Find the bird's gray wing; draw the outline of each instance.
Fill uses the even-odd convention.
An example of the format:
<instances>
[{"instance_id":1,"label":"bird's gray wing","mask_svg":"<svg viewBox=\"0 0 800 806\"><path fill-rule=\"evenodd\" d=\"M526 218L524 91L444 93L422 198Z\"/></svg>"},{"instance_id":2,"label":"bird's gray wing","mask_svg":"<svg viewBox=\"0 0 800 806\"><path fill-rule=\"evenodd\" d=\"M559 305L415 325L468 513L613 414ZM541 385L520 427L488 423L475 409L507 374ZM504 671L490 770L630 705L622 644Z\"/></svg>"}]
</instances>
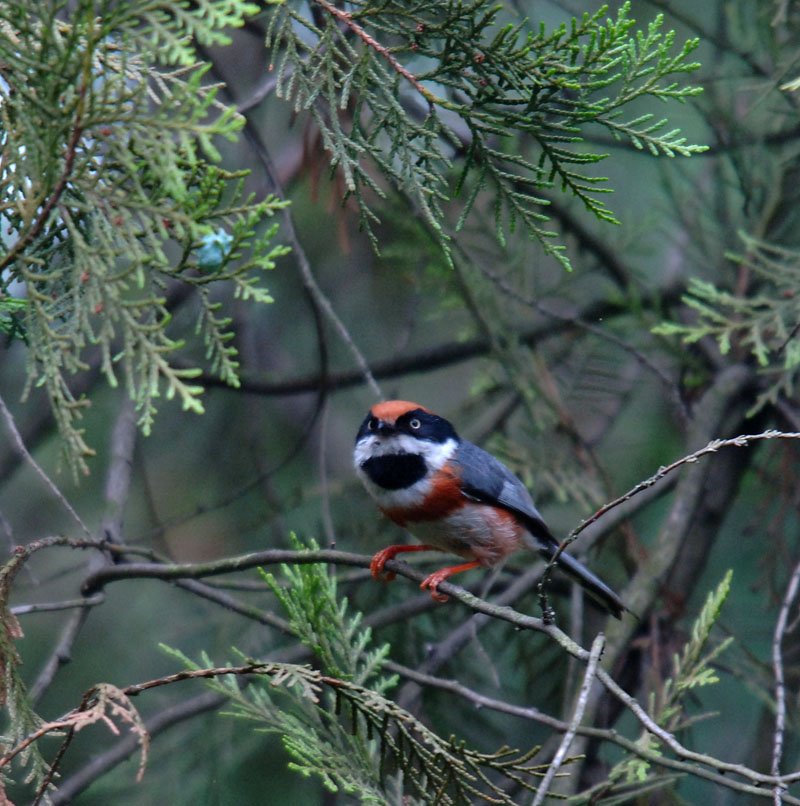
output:
<instances>
[{"instance_id":1,"label":"bird's gray wing","mask_svg":"<svg viewBox=\"0 0 800 806\"><path fill-rule=\"evenodd\" d=\"M463 495L473 500L507 510L520 518L535 542L534 548L548 560L554 556L559 544L544 522L524 484L504 465L489 453L470 443L462 442L453 458L461 465ZM616 593L572 555L563 552L557 561L560 567L582 585L593 598L619 620L627 607Z\"/></svg>"},{"instance_id":2,"label":"bird's gray wing","mask_svg":"<svg viewBox=\"0 0 800 806\"><path fill-rule=\"evenodd\" d=\"M530 494L522 481L501 462L493 456L472 443L461 442L453 459L460 465L462 480L462 492L470 499L506 510L518 516L533 536L543 544L537 548L548 548L559 544L547 527L542 517L536 508Z\"/></svg>"}]
</instances>

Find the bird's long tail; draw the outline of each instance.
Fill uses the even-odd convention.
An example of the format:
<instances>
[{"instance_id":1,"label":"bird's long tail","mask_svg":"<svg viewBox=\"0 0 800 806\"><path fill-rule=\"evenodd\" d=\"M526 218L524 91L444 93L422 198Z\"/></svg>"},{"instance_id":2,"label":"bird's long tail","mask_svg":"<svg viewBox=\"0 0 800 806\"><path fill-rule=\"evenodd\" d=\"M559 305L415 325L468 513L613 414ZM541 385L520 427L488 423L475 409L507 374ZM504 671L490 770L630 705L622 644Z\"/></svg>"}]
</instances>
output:
<instances>
[{"instance_id":1,"label":"bird's long tail","mask_svg":"<svg viewBox=\"0 0 800 806\"><path fill-rule=\"evenodd\" d=\"M594 574L580 562L568 553L562 552L558 558L556 565L576 580L587 592L591 596L616 618L621 619L622 613L628 609L619 596L598 577ZM549 560L555 553L558 545L548 546L539 545L538 549L540 554Z\"/></svg>"}]
</instances>

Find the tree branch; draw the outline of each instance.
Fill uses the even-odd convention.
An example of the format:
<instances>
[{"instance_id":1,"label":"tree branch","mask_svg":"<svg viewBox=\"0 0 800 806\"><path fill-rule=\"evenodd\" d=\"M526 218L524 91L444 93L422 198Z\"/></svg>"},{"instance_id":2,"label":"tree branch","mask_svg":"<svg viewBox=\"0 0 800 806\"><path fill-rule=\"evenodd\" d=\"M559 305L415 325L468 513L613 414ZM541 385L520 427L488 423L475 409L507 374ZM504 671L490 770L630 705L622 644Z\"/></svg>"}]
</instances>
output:
<instances>
[{"instance_id":1,"label":"tree branch","mask_svg":"<svg viewBox=\"0 0 800 806\"><path fill-rule=\"evenodd\" d=\"M433 371L489 354L492 350L491 341L483 336L471 340L451 342L410 355L371 362L371 372L375 379L383 379L399 377L409 374ZM269 396L299 395L318 391L322 387L332 390L340 390L361 384L364 380L363 369L329 374L326 378L316 375L278 381L250 372L242 372L240 391ZM593 321L627 313L629 306L620 303L603 301L588 306L578 312L574 318L565 317L563 321L549 322L522 330L517 336L521 345L532 346L578 327L577 321ZM641 305L655 304L657 299L663 302L678 299L684 289L676 287L669 288L641 301ZM198 377L198 381L207 387L230 388L216 377L206 373Z\"/></svg>"},{"instance_id":2,"label":"tree branch","mask_svg":"<svg viewBox=\"0 0 800 806\"><path fill-rule=\"evenodd\" d=\"M581 722L588 703L589 694L596 675L598 665L605 643L604 633L598 633L593 642L586 668L583 681L572 717L567 729L542 781L538 787L532 806L541 806L548 793L550 787L564 761Z\"/></svg>"},{"instance_id":3,"label":"tree branch","mask_svg":"<svg viewBox=\"0 0 800 806\"><path fill-rule=\"evenodd\" d=\"M28 463L50 491L78 525L87 537L91 536L89 529L58 487L49 477L28 451L11 413L0 395L0 413L3 417L12 442L21 458Z\"/></svg>"},{"instance_id":4,"label":"tree branch","mask_svg":"<svg viewBox=\"0 0 800 806\"><path fill-rule=\"evenodd\" d=\"M772 656L775 681L775 688L776 712L771 771L774 776L780 777L780 767L783 751L786 714L786 693L781 644L785 634L790 611L798 592L800 585L800 562L795 567L787 588L786 594L782 603L775 629L772 648ZM780 806L784 801L784 793L782 785L776 785L773 791L773 798L775 806Z\"/></svg>"},{"instance_id":5,"label":"tree branch","mask_svg":"<svg viewBox=\"0 0 800 806\"><path fill-rule=\"evenodd\" d=\"M63 168L57 182L48 196L41 205L39 213L35 220L22 237L17 240L0 261L0 273L9 267L31 244L43 229L66 187L72 172L78 143L83 133L83 125L82 121L84 102L86 91L86 78L78 89L74 124L66 149Z\"/></svg>"},{"instance_id":6,"label":"tree branch","mask_svg":"<svg viewBox=\"0 0 800 806\"><path fill-rule=\"evenodd\" d=\"M343 10L324 0L316 0L327 12L340 20L346 25L366 44L386 59L395 71L409 82L426 100L431 105L434 101L434 95L425 88L411 72L401 64L388 48L379 43L354 20L349 12Z\"/></svg>"},{"instance_id":7,"label":"tree branch","mask_svg":"<svg viewBox=\"0 0 800 806\"><path fill-rule=\"evenodd\" d=\"M133 564L102 569L85 582L84 591L92 594L113 580L145 577L171 581L183 577L198 578L267 564L328 562L368 567L371 557L330 550L317 550L311 551L271 550L227 559L212 563L161 566L157 564ZM671 734L654 722L641 705L630 695L603 669L598 668L597 677L603 685L624 707L630 711L645 729L666 745L679 757L725 772L736 774L756 784L772 786L800 780L800 772L780 777L759 773L743 765L726 762L708 755L689 751ZM544 633L569 654L585 664L591 655L554 624L545 624L542 619L520 613L507 606L489 602L452 583L443 582L439 590L475 611L509 623L521 629ZM419 582L427 575L399 560L392 560L386 566L386 570Z\"/></svg>"},{"instance_id":8,"label":"tree branch","mask_svg":"<svg viewBox=\"0 0 800 806\"><path fill-rule=\"evenodd\" d=\"M83 590L87 594L95 594L112 581L147 577L173 581L200 578L239 571L260 565L279 563L328 562L366 568L370 561L369 557L332 550L301 551L272 550L223 559L210 563L188 564L134 563L100 568L86 579ZM766 775L739 764L728 763L708 755L689 751L671 734L655 723L638 702L619 686L604 669L598 668L596 674L603 686L626 708L631 711L645 729L670 749L679 759L724 773L738 775L757 787L771 786L769 791L762 789L757 794L771 796L774 789L779 786L785 803L800 803L782 790L789 784L800 780L800 772L782 776L776 773ZM451 583L444 582L442 591L471 609L474 613L506 621L519 628L544 633L568 653L585 664L591 661L592 655L573 641L555 625L544 623L541 619L523 614L501 604L486 601ZM714 440L695 452L659 470L657 477L662 478L687 464L695 467L698 458L726 446L746 446L755 441L778 438L791 439L800 438L800 434L766 431L759 434L744 435L726 440ZM425 577L424 573L400 561L392 560L386 569L419 582ZM785 612L775 632L782 635L788 618L788 611L800 581L799 565L785 600ZM27 556L45 545L72 545L85 547L88 542L50 539L20 551ZM463 636L471 636L474 632L474 624L462 625ZM114 547L115 553L124 552L125 547ZM648 489L648 485L637 486L640 491ZM92 547L100 547L101 543L92 543ZM622 500L629 500L631 496L624 496Z\"/></svg>"}]
</instances>

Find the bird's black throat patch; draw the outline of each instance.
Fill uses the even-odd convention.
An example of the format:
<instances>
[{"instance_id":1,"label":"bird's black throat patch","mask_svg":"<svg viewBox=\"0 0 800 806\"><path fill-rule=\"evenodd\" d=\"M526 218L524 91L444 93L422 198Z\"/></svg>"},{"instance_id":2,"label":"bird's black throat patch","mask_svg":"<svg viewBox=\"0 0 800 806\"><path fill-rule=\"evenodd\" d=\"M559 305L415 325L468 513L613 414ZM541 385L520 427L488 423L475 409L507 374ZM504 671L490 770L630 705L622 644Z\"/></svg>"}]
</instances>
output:
<instances>
[{"instance_id":1,"label":"bird's black throat patch","mask_svg":"<svg viewBox=\"0 0 800 806\"><path fill-rule=\"evenodd\" d=\"M409 487L424 477L427 472L427 466L422 456L418 454L391 454L369 458L360 466L363 470L376 485L388 490L395 490Z\"/></svg>"}]
</instances>

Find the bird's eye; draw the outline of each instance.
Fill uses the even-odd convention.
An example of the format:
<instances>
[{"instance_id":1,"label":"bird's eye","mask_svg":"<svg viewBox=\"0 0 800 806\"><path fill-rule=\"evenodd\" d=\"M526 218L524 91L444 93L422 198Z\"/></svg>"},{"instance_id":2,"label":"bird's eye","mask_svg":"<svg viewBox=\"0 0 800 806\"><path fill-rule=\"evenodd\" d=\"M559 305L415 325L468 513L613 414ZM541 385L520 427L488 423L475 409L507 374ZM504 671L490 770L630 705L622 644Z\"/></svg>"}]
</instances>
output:
<instances>
[{"instance_id":1,"label":"bird's eye","mask_svg":"<svg viewBox=\"0 0 800 806\"><path fill-rule=\"evenodd\" d=\"M420 428L421 427L421 423L419 419L415 418L411 420L410 420L409 424L412 429L416 430Z\"/></svg>"},{"instance_id":2,"label":"bird's eye","mask_svg":"<svg viewBox=\"0 0 800 806\"><path fill-rule=\"evenodd\" d=\"M377 418L373 417L368 420L367 426L370 431L372 431L376 429L378 424Z\"/></svg>"}]
</instances>

